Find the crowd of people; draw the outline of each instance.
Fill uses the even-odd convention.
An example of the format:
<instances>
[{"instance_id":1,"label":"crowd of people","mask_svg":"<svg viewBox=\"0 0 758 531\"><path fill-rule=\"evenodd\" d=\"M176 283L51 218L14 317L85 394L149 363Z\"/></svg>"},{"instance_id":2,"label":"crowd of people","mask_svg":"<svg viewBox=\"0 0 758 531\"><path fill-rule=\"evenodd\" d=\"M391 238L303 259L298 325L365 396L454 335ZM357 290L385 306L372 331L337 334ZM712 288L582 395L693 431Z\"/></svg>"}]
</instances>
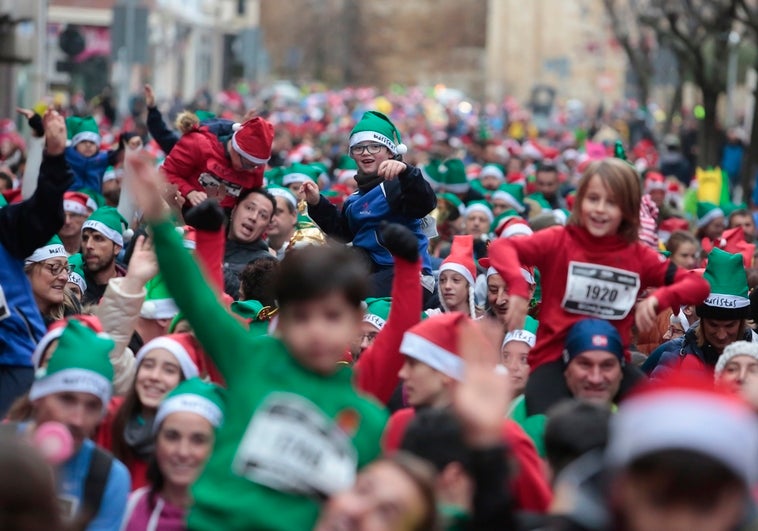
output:
<instances>
[{"instance_id":1,"label":"crowd of people","mask_svg":"<svg viewBox=\"0 0 758 531\"><path fill-rule=\"evenodd\" d=\"M474 114L416 91L380 96L370 89L312 94L295 103L274 100L249 113L239 104L165 112L147 85L140 104L119 131L104 119L102 109L19 109L23 131L4 121L0 144L0 312L0 528L23 530L453 530L740 530L758 525L758 290L756 218L750 206L736 203L734 168L696 168L678 136L657 142L645 125L633 120L594 124L566 115L542 132L512 102Z\"/></svg>"}]
</instances>

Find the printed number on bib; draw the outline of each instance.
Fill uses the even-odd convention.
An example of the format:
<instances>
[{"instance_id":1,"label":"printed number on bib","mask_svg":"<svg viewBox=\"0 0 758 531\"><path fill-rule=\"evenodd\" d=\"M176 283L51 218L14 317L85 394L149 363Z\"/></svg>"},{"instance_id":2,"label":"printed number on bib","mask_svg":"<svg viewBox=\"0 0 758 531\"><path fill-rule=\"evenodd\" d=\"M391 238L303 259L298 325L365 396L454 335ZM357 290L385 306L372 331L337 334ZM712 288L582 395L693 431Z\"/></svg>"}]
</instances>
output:
<instances>
[{"instance_id":1,"label":"printed number on bib","mask_svg":"<svg viewBox=\"0 0 758 531\"><path fill-rule=\"evenodd\" d=\"M226 187L226 193L234 197L238 197L240 195L242 188L241 186L216 177L212 173L204 172L199 175L198 182L205 188L217 188L223 185Z\"/></svg>"},{"instance_id":2,"label":"printed number on bib","mask_svg":"<svg viewBox=\"0 0 758 531\"><path fill-rule=\"evenodd\" d=\"M300 396L287 393L272 393L255 412L245 432L233 462L233 472L255 482L280 491L325 497L351 486L355 479L357 464L357 455L350 439L316 405Z\"/></svg>"},{"instance_id":3,"label":"printed number on bib","mask_svg":"<svg viewBox=\"0 0 758 531\"><path fill-rule=\"evenodd\" d=\"M7 302L4 292L0 285L0 321L10 317L10 309Z\"/></svg>"},{"instance_id":4,"label":"printed number on bib","mask_svg":"<svg viewBox=\"0 0 758 531\"><path fill-rule=\"evenodd\" d=\"M567 312L611 320L620 320L627 316L635 304L640 286L640 279L637 273L611 267L588 263L572 262L570 264L562 306Z\"/></svg>"}]
</instances>

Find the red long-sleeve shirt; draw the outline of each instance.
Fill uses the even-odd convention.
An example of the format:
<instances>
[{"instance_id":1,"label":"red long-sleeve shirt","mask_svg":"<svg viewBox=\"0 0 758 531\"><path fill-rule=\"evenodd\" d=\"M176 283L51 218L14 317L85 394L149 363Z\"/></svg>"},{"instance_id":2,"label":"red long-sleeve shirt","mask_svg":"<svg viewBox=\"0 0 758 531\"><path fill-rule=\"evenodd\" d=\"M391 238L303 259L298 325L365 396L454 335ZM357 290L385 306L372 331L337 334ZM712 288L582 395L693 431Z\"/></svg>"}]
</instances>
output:
<instances>
[{"instance_id":1,"label":"red long-sleeve shirt","mask_svg":"<svg viewBox=\"0 0 758 531\"><path fill-rule=\"evenodd\" d=\"M630 244L617 235L595 238L580 226L546 228L528 237L495 240L489 247L490 264L503 276L511 294L528 298L528 287L520 272L520 264L538 267L542 284L542 302L536 346L529 352L529 362L532 370L539 365L560 359L568 331L575 322L588 317L606 318L618 329L625 347L629 347L634 319L633 307L638 293L650 287L659 287L651 294L658 299L658 309L672 307L677 313L680 305L701 304L710 292L709 284L699 275L679 268L655 251L638 242Z\"/></svg>"},{"instance_id":2,"label":"red long-sleeve shirt","mask_svg":"<svg viewBox=\"0 0 758 531\"><path fill-rule=\"evenodd\" d=\"M404 333L420 321L422 306L422 298L420 278L421 268L421 260L411 263L399 258L395 257L395 269L391 295L392 299L389 316L385 325L378 334L373 344L364 351L355 366L355 383L357 388L366 393L372 395L384 404L388 402L399 382L398 374L405 360L399 351Z\"/></svg>"},{"instance_id":3,"label":"red long-sleeve shirt","mask_svg":"<svg viewBox=\"0 0 758 531\"><path fill-rule=\"evenodd\" d=\"M507 446L517 464L516 475L510 480L517 509L546 513L552 499L552 493L544 474L542 463L531 440L519 425L509 419L504 419L502 431L503 441ZM405 408L394 413L390 418L385 428L383 439L383 450L388 453L395 451L399 448L408 425L415 415L415 410L411 408Z\"/></svg>"}]
</instances>

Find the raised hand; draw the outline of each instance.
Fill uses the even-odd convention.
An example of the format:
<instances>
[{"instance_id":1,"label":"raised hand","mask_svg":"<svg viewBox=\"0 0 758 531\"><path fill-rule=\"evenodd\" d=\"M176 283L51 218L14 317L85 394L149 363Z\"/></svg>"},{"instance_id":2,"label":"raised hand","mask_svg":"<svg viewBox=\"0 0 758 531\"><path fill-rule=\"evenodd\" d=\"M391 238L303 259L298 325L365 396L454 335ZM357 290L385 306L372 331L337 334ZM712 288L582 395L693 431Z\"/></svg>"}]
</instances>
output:
<instances>
[{"instance_id":1,"label":"raised hand","mask_svg":"<svg viewBox=\"0 0 758 531\"><path fill-rule=\"evenodd\" d=\"M146 106L149 108L155 107L156 103L155 96L152 87L148 84L144 84L144 94Z\"/></svg>"},{"instance_id":2,"label":"raised hand","mask_svg":"<svg viewBox=\"0 0 758 531\"><path fill-rule=\"evenodd\" d=\"M162 197L162 193L165 188L164 180L159 170L155 167L154 160L146 151L142 150L127 153L125 160L125 178L131 181L130 189L135 203L142 212L145 219L155 221L163 220L170 210Z\"/></svg>"},{"instance_id":3,"label":"raised hand","mask_svg":"<svg viewBox=\"0 0 758 531\"><path fill-rule=\"evenodd\" d=\"M153 249L152 242L144 236L139 236L135 243L134 247L127 271L126 277L131 278L142 287L158 273L158 265L156 256Z\"/></svg>"},{"instance_id":4,"label":"raised hand","mask_svg":"<svg viewBox=\"0 0 758 531\"><path fill-rule=\"evenodd\" d=\"M45 133L47 154L53 156L61 155L65 150L67 139L66 125L65 120L61 114L49 107L43 118L43 124Z\"/></svg>"}]
</instances>

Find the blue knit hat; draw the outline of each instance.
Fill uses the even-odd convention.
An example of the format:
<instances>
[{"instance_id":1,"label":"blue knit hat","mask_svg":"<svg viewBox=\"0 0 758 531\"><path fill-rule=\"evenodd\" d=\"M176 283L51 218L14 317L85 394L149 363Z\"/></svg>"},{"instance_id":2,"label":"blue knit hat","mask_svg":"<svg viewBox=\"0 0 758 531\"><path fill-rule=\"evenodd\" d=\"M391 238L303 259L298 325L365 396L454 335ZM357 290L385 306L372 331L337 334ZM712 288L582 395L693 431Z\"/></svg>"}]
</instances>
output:
<instances>
[{"instance_id":1,"label":"blue knit hat","mask_svg":"<svg viewBox=\"0 0 758 531\"><path fill-rule=\"evenodd\" d=\"M584 319L574 324L569 331L565 341L563 356L564 363L568 365L576 356L589 351L606 351L616 356L623 365L624 361L624 350L620 335L615 327L606 320L596 319Z\"/></svg>"}]
</instances>

